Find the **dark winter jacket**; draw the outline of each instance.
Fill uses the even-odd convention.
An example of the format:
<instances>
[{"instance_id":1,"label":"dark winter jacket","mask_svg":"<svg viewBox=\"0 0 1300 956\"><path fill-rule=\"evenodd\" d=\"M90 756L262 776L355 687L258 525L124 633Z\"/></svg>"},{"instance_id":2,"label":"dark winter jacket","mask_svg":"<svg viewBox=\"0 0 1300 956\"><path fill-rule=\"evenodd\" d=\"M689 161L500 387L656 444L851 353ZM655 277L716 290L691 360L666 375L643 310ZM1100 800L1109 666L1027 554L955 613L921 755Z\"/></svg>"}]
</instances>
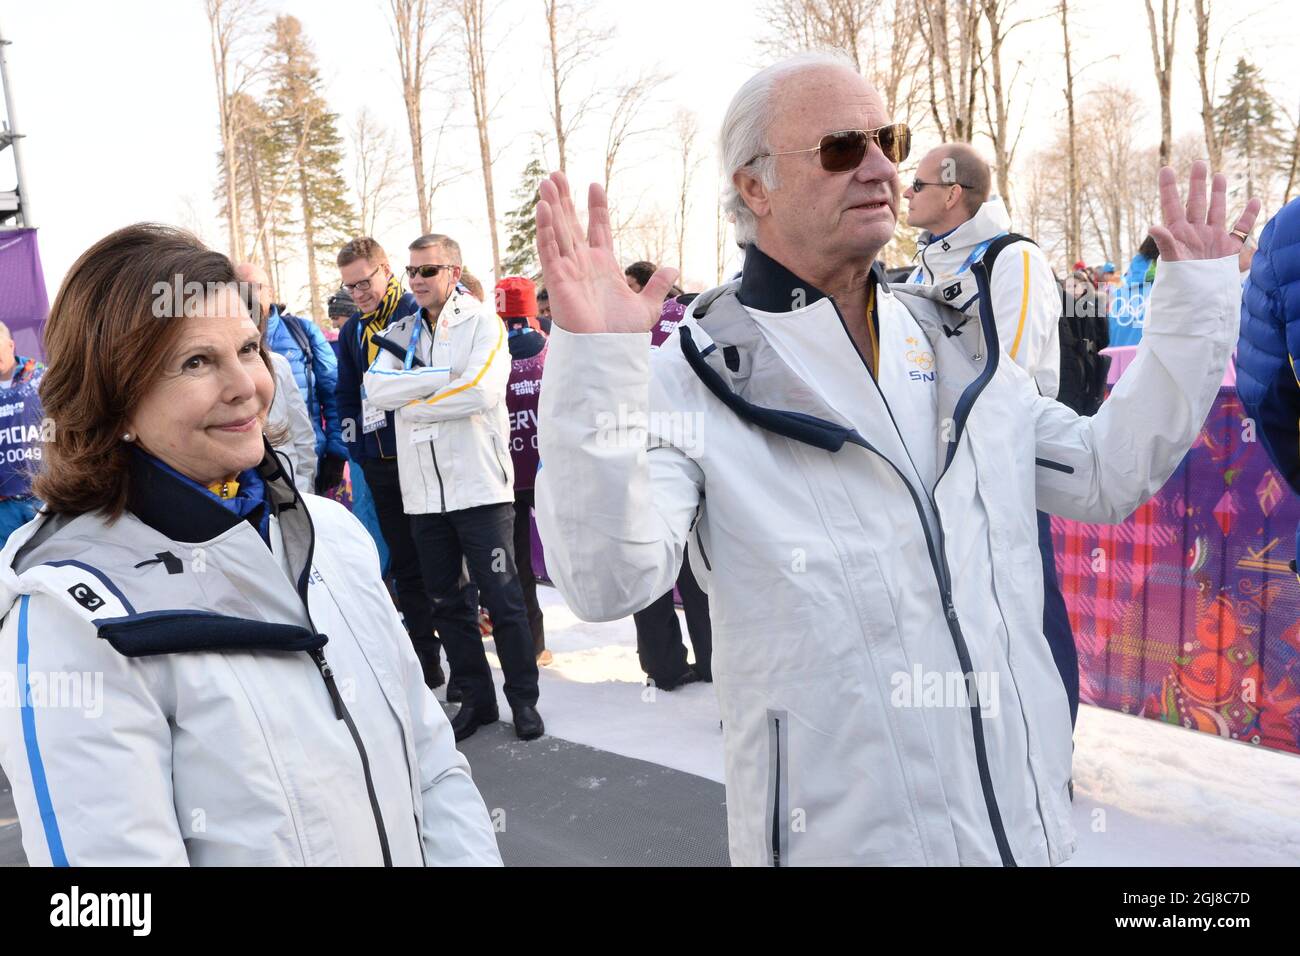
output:
<instances>
[{"instance_id":1,"label":"dark winter jacket","mask_svg":"<svg viewBox=\"0 0 1300 956\"><path fill-rule=\"evenodd\" d=\"M359 462L375 458L397 458L396 431L393 412L386 413L385 426L370 433L365 433L363 427L361 390L363 377L369 366L367 351L362 344L361 312L356 312L341 326L337 343L339 355L337 392L340 421L354 423L345 436L347 452L351 459ZM419 310L418 303L412 293L406 292L401 297L390 322L394 322Z\"/></svg>"},{"instance_id":2,"label":"dark winter jacket","mask_svg":"<svg viewBox=\"0 0 1300 956\"><path fill-rule=\"evenodd\" d=\"M347 458L347 450L342 440L339 410L337 404L338 367L334 352L321 329L313 322L282 311L280 306L272 306L268 316L266 336L268 347L288 359L305 402L316 433L316 453L318 458L327 454ZM311 344L311 354L307 356L300 339ZM295 334L287 323L293 323L304 335Z\"/></svg>"}]
</instances>

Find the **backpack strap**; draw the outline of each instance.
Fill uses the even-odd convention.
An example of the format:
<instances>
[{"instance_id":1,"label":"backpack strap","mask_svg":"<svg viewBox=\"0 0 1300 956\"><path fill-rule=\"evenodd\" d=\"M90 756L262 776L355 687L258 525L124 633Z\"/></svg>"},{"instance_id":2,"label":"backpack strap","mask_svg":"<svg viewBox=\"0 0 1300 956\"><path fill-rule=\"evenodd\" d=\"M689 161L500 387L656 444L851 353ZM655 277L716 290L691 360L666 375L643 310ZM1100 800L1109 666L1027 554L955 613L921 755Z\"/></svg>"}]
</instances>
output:
<instances>
[{"instance_id":1,"label":"backpack strap","mask_svg":"<svg viewBox=\"0 0 1300 956\"><path fill-rule=\"evenodd\" d=\"M980 260L984 265L990 278L997 256L1007 247L1018 242L1027 242L1037 245L1031 238L1017 233L1006 233L993 241L985 251Z\"/></svg>"},{"instance_id":2,"label":"backpack strap","mask_svg":"<svg viewBox=\"0 0 1300 956\"><path fill-rule=\"evenodd\" d=\"M281 311L280 316L282 322L289 331L302 352L304 357L304 368L309 396L314 394L314 350L310 334L305 326L306 320Z\"/></svg>"}]
</instances>

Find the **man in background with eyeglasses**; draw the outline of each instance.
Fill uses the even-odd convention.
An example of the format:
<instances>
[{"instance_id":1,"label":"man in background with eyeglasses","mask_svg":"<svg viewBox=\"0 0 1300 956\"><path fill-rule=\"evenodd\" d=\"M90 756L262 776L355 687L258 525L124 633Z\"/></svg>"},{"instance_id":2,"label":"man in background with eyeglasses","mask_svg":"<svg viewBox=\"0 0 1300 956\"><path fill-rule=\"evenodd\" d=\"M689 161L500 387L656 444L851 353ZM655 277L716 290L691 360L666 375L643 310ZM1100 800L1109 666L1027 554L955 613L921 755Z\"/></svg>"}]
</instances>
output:
<instances>
[{"instance_id":1,"label":"man in background with eyeglasses","mask_svg":"<svg viewBox=\"0 0 1300 956\"><path fill-rule=\"evenodd\" d=\"M1161 486L1199 434L1236 338L1238 233L1225 230L1226 178L1216 175L1207 213L1205 164L1194 165L1184 210L1172 169L1159 175L1164 226L1151 227L1163 254L1143 350L1096 416L1087 419L1040 395L1025 373L982 344L997 336L991 316L970 323L929 286L887 286L875 260L894 234L908 129L891 121L880 95L842 56L805 53L755 74L734 96L721 127L724 201L746 255L741 279L701 295L660 350L647 348L674 270L661 268L637 294L614 257L607 196L598 184L589 188L584 230L561 172L541 181L536 240L555 319L540 397L537 515L549 572L574 613L584 620L613 620L643 607L672 586L689 539L692 567L711 604L714 680L723 719L730 861L735 865L1040 865L1061 863L1076 849L1069 797L1071 734L1068 700L1045 640L1035 506L1086 521L1121 521ZM1244 234L1259 210L1254 200L1235 224Z\"/></svg>"},{"instance_id":2,"label":"man in background with eyeglasses","mask_svg":"<svg viewBox=\"0 0 1300 956\"><path fill-rule=\"evenodd\" d=\"M505 327L493 310L457 286L463 272L460 246L448 236L430 233L411 242L406 274L420 310L391 324L376 340L379 349L363 380L365 400L375 408L394 413L400 486L427 591L433 603L434 625L442 641L463 703L451 722L458 742L498 719L497 699L479 628L478 602L487 608L493 623L493 640L504 674L504 691L519 739L530 740L542 735L545 727L537 710L538 672L523 594L514 558L514 490L506 393L512 365ZM480 595L476 602L461 569L466 566Z\"/></svg>"},{"instance_id":3,"label":"man in background with eyeglasses","mask_svg":"<svg viewBox=\"0 0 1300 956\"><path fill-rule=\"evenodd\" d=\"M374 408L362 396L362 379L379 352L376 338L387 326L420 309L415 297L403 289L400 279L393 273L386 252L374 238L361 236L351 240L339 250L337 260L344 291L351 296L356 309L339 330L338 405L350 459L362 474L353 476L354 500L369 491L388 554L388 576L393 580L402 615L423 669L425 683L432 689L445 684L431 602L426 592L408 517L403 506L399 475L397 435L393 413Z\"/></svg>"},{"instance_id":4,"label":"man in background with eyeglasses","mask_svg":"<svg viewBox=\"0 0 1300 956\"><path fill-rule=\"evenodd\" d=\"M1057 398L1061 363L1059 329L1062 311L1061 291L1047 257L1035 243L1012 232L1009 214L1001 197L993 196L991 168L973 147L965 143L947 143L930 150L920 161L913 180L903 194L908 203L908 224L922 229L909 283L934 287L945 301L971 318L972 334L979 321L980 296L972 269L983 261L989 280L989 301L1002 353L1028 373L1042 396ZM1037 518L1044 577L1044 632L1068 696L1072 725L1077 716L1079 690L1078 657L1066 605L1059 586L1049 516L1039 511Z\"/></svg>"}]
</instances>

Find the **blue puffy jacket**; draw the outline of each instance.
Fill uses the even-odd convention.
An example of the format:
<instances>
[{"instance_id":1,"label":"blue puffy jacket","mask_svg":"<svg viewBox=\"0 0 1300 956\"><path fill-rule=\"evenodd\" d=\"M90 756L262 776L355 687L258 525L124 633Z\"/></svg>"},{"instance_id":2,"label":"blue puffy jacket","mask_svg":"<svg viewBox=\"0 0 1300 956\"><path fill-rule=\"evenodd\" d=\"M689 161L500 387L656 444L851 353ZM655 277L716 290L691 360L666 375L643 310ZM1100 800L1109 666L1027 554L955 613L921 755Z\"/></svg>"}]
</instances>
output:
<instances>
[{"instance_id":1,"label":"blue puffy jacket","mask_svg":"<svg viewBox=\"0 0 1300 956\"><path fill-rule=\"evenodd\" d=\"M333 348L320 329L312 322L288 313L281 313L279 306L272 305L267 320L267 343L269 348L287 358L305 402L316 433L316 453L318 458L328 454L347 460L347 448L343 442L336 393L338 378L338 365ZM305 332L311 347L311 355L306 355L299 339L288 326L291 321Z\"/></svg>"},{"instance_id":2,"label":"blue puffy jacket","mask_svg":"<svg viewBox=\"0 0 1300 956\"><path fill-rule=\"evenodd\" d=\"M1237 355L1237 391L1249 415L1255 420L1258 434L1272 460L1294 492L1300 493L1300 386L1296 364L1300 359L1300 198L1289 203L1265 226L1243 291L1241 335Z\"/></svg>"}]
</instances>

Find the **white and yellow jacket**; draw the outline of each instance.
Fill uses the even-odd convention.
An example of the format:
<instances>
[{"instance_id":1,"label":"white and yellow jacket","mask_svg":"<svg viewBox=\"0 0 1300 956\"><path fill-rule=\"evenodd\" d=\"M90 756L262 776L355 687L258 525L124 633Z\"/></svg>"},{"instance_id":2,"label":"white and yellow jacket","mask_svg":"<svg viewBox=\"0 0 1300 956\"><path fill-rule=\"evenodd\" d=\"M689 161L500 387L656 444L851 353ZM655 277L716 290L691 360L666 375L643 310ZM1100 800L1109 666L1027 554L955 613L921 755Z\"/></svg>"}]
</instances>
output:
<instances>
[{"instance_id":1,"label":"white and yellow jacket","mask_svg":"<svg viewBox=\"0 0 1300 956\"><path fill-rule=\"evenodd\" d=\"M470 295L456 291L432 323L424 309L396 321L376 338L381 350L363 379L363 406L395 411L399 474L405 511L409 514L441 513L490 504L513 502L513 467L509 450L509 421L505 398L511 366L505 326L499 318Z\"/></svg>"},{"instance_id":2,"label":"white and yellow jacket","mask_svg":"<svg viewBox=\"0 0 1300 956\"><path fill-rule=\"evenodd\" d=\"M1060 377L1060 349L1058 328L1062 307L1060 291L1045 253L1032 242L1018 241L1005 246L998 255L989 278L991 308L1004 353L1032 376L1041 395L1056 398ZM971 267L991 241L1011 231L1009 215L1002 200L995 196L982 205L975 216L952 231L937 238L925 232L919 240L909 285L933 285L942 301L971 317L971 326L978 324L977 286Z\"/></svg>"}]
</instances>

